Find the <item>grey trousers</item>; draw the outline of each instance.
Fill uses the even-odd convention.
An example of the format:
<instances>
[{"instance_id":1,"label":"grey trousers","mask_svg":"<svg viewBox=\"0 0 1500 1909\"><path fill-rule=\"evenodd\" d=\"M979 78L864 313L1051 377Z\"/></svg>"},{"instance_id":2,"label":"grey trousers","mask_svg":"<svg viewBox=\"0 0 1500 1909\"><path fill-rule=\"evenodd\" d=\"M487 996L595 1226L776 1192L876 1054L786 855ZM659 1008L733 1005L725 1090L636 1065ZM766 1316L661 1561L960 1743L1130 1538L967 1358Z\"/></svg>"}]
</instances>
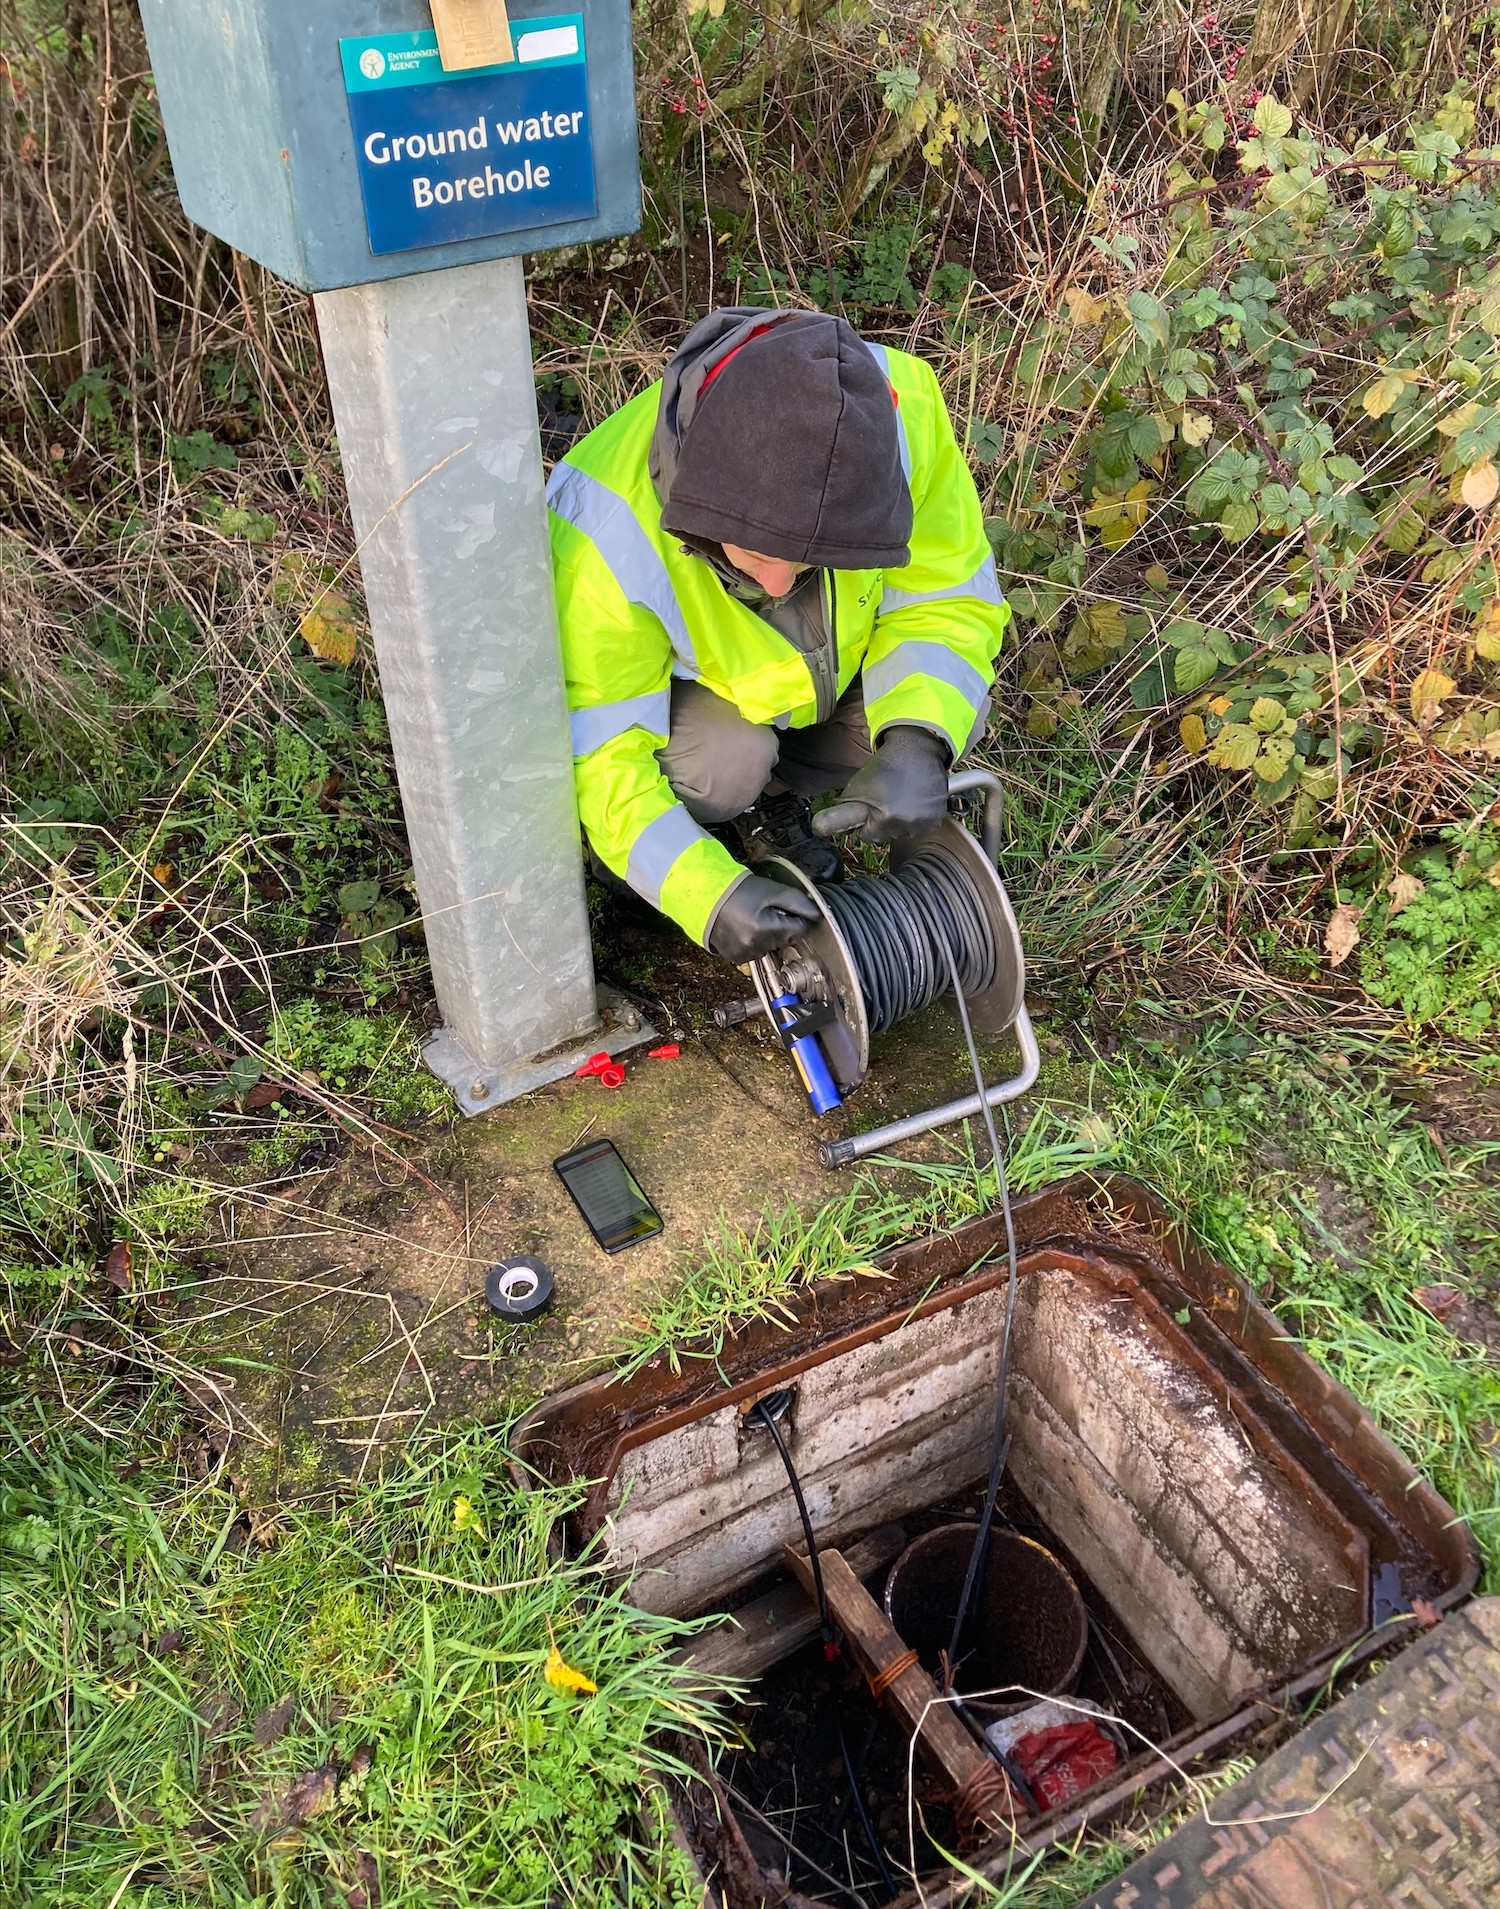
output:
<instances>
[{"instance_id":1,"label":"grey trousers","mask_svg":"<svg viewBox=\"0 0 1500 1909\"><path fill-rule=\"evenodd\" d=\"M694 820L706 827L717 826L750 809L767 789L788 789L807 798L842 788L873 753L860 680L856 677L827 722L805 728L781 730L749 721L734 705L696 682L677 680L672 683L669 740L656 754L668 781Z\"/></svg>"},{"instance_id":2,"label":"grey trousers","mask_svg":"<svg viewBox=\"0 0 1500 1909\"><path fill-rule=\"evenodd\" d=\"M873 752L865 710L862 680L856 676L827 722L804 728L781 730L749 721L734 705L696 682L677 680L672 683L669 740L656 754L668 781L694 820L704 827L715 827L750 809L765 792L789 790L806 799L842 788ZM964 750L966 755L985 734L992 701L986 696Z\"/></svg>"}]
</instances>

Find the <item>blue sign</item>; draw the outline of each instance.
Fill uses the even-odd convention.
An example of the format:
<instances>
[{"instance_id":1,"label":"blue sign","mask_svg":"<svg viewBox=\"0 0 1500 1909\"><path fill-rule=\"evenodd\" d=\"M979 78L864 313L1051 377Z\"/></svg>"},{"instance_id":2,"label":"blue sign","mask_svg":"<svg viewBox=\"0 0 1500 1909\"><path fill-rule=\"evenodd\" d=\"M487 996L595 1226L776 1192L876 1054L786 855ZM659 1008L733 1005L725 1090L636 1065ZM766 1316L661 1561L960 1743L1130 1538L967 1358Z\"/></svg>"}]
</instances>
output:
<instances>
[{"instance_id":1,"label":"blue sign","mask_svg":"<svg viewBox=\"0 0 1500 1909\"><path fill-rule=\"evenodd\" d=\"M592 218L597 206L587 95L583 17L571 14L512 21L515 58L509 64L445 73L434 32L414 32L341 39L340 47L371 251L377 255Z\"/></svg>"}]
</instances>

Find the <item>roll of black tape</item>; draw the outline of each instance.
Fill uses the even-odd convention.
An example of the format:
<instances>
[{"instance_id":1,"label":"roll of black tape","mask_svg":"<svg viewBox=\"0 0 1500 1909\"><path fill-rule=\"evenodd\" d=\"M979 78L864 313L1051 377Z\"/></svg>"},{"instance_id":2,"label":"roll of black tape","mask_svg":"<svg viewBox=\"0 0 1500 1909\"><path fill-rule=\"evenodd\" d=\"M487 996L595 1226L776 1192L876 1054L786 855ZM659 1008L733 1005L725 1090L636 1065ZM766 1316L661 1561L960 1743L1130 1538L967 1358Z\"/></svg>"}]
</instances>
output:
<instances>
[{"instance_id":1,"label":"roll of black tape","mask_svg":"<svg viewBox=\"0 0 1500 1909\"><path fill-rule=\"evenodd\" d=\"M552 1303L555 1290L553 1275L543 1262L532 1256L516 1256L501 1260L492 1267L487 1277L486 1296L490 1308L503 1319L520 1322L529 1321L543 1314Z\"/></svg>"}]
</instances>

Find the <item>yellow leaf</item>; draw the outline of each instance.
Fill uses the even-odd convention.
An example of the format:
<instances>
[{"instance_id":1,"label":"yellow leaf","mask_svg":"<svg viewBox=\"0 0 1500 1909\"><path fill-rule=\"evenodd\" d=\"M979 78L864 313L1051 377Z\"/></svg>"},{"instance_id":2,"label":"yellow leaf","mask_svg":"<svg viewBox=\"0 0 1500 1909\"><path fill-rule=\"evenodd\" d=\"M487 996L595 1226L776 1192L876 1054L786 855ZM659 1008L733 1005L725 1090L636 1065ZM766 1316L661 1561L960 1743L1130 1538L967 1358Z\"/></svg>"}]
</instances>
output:
<instances>
[{"instance_id":1,"label":"yellow leaf","mask_svg":"<svg viewBox=\"0 0 1500 1909\"><path fill-rule=\"evenodd\" d=\"M1262 733L1268 733L1279 728L1286 714L1284 706L1276 699L1262 696L1255 699L1249 713L1249 721L1252 727Z\"/></svg>"},{"instance_id":2,"label":"yellow leaf","mask_svg":"<svg viewBox=\"0 0 1500 1909\"><path fill-rule=\"evenodd\" d=\"M1208 750L1208 760L1215 766L1228 771L1241 771L1251 768L1259 752L1261 741L1260 735L1246 724L1226 723Z\"/></svg>"},{"instance_id":3,"label":"yellow leaf","mask_svg":"<svg viewBox=\"0 0 1500 1909\"><path fill-rule=\"evenodd\" d=\"M1500 470L1488 456L1471 466L1464 476L1460 488L1462 500L1471 509L1477 512L1488 508L1500 492Z\"/></svg>"},{"instance_id":4,"label":"yellow leaf","mask_svg":"<svg viewBox=\"0 0 1500 1909\"><path fill-rule=\"evenodd\" d=\"M1371 418L1377 419L1392 410L1405 391L1407 381L1398 373L1387 372L1365 391L1361 400L1363 408Z\"/></svg>"},{"instance_id":5,"label":"yellow leaf","mask_svg":"<svg viewBox=\"0 0 1500 1909\"><path fill-rule=\"evenodd\" d=\"M1429 722L1435 718L1444 699L1452 694L1457 686L1454 679L1435 667L1428 667L1420 672L1411 685L1410 702L1414 718L1418 723Z\"/></svg>"},{"instance_id":6,"label":"yellow leaf","mask_svg":"<svg viewBox=\"0 0 1500 1909\"><path fill-rule=\"evenodd\" d=\"M1361 911L1350 904L1342 903L1335 908L1325 929L1324 946L1331 966L1338 967L1348 958L1360 940L1359 926Z\"/></svg>"},{"instance_id":7,"label":"yellow leaf","mask_svg":"<svg viewBox=\"0 0 1500 1909\"><path fill-rule=\"evenodd\" d=\"M454 1520L455 1528L461 1531L483 1529L480 1515L467 1496L459 1495L454 1499Z\"/></svg>"},{"instance_id":8,"label":"yellow leaf","mask_svg":"<svg viewBox=\"0 0 1500 1909\"><path fill-rule=\"evenodd\" d=\"M1145 569L1143 579L1152 590L1163 591L1170 586L1170 575L1160 562L1154 562Z\"/></svg>"},{"instance_id":9,"label":"yellow leaf","mask_svg":"<svg viewBox=\"0 0 1500 1909\"><path fill-rule=\"evenodd\" d=\"M1207 705L1213 714L1223 717L1231 706L1230 698L1220 695L1215 697Z\"/></svg>"},{"instance_id":10,"label":"yellow leaf","mask_svg":"<svg viewBox=\"0 0 1500 1909\"><path fill-rule=\"evenodd\" d=\"M1388 915L1393 917L1425 891L1425 884L1418 878L1403 870L1397 870L1387 886L1387 892L1391 898Z\"/></svg>"},{"instance_id":11,"label":"yellow leaf","mask_svg":"<svg viewBox=\"0 0 1500 1909\"><path fill-rule=\"evenodd\" d=\"M352 611L346 600L334 592L325 592L318 598L316 607L306 612L300 620L299 631L309 648L320 660L347 667L354 661L358 645L357 631L352 620Z\"/></svg>"},{"instance_id":12,"label":"yellow leaf","mask_svg":"<svg viewBox=\"0 0 1500 1909\"><path fill-rule=\"evenodd\" d=\"M1208 414L1184 411L1180 426L1181 436L1186 444L1197 447L1207 442L1212 433L1212 419Z\"/></svg>"},{"instance_id":13,"label":"yellow leaf","mask_svg":"<svg viewBox=\"0 0 1500 1909\"><path fill-rule=\"evenodd\" d=\"M1201 717L1194 713L1189 713L1182 718L1179 725L1180 734L1183 745L1192 754L1200 754L1207 747L1207 735L1205 726Z\"/></svg>"},{"instance_id":14,"label":"yellow leaf","mask_svg":"<svg viewBox=\"0 0 1500 1909\"><path fill-rule=\"evenodd\" d=\"M1470 426L1479 408L1476 402L1472 400L1437 421L1437 430L1446 436L1455 437Z\"/></svg>"},{"instance_id":15,"label":"yellow leaf","mask_svg":"<svg viewBox=\"0 0 1500 1909\"><path fill-rule=\"evenodd\" d=\"M598 1686L588 1678L565 1662L559 1649L554 1642L551 1648L544 1669L544 1675L547 1682L556 1689L586 1694L595 1694Z\"/></svg>"},{"instance_id":16,"label":"yellow leaf","mask_svg":"<svg viewBox=\"0 0 1500 1909\"><path fill-rule=\"evenodd\" d=\"M175 869L172 863L164 861L155 865L151 871L153 879L164 887L171 884L175 875Z\"/></svg>"},{"instance_id":17,"label":"yellow leaf","mask_svg":"<svg viewBox=\"0 0 1500 1909\"><path fill-rule=\"evenodd\" d=\"M1489 661L1500 661L1500 599L1496 599L1489 604L1475 632L1475 646L1480 657Z\"/></svg>"},{"instance_id":18,"label":"yellow leaf","mask_svg":"<svg viewBox=\"0 0 1500 1909\"><path fill-rule=\"evenodd\" d=\"M1091 605L1085 613L1086 621L1091 635L1099 642L1109 647L1116 647L1123 642L1125 635L1124 611L1118 603L1106 601Z\"/></svg>"},{"instance_id":19,"label":"yellow leaf","mask_svg":"<svg viewBox=\"0 0 1500 1909\"><path fill-rule=\"evenodd\" d=\"M1075 325L1085 327L1097 324L1108 310L1108 299L1096 297L1081 286L1070 286L1064 292L1063 297L1068 309L1071 322Z\"/></svg>"}]
</instances>

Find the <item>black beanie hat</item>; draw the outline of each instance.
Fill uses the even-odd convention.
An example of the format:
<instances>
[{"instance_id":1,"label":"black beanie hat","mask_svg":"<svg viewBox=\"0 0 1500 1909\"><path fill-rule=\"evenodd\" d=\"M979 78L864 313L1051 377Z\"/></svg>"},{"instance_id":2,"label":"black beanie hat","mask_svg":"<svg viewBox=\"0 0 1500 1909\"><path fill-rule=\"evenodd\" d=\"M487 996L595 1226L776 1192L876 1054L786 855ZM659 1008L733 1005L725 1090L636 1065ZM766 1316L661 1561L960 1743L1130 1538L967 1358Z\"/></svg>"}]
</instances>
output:
<instances>
[{"instance_id":1,"label":"black beanie hat","mask_svg":"<svg viewBox=\"0 0 1500 1909\"><path fill-rule=\"evenodd\" d=\"M909 485L903 472L894 392L870 350L844 320L823 313L765 313L766 327L746 326L747 337L710 366L679 440L662 511L663 528L680 535L737 545L767 557L837 569L898 568L908 563L913 511ZM678 360L691 353L696 338L690 335Z\"/></svg>"}]
</instances>

